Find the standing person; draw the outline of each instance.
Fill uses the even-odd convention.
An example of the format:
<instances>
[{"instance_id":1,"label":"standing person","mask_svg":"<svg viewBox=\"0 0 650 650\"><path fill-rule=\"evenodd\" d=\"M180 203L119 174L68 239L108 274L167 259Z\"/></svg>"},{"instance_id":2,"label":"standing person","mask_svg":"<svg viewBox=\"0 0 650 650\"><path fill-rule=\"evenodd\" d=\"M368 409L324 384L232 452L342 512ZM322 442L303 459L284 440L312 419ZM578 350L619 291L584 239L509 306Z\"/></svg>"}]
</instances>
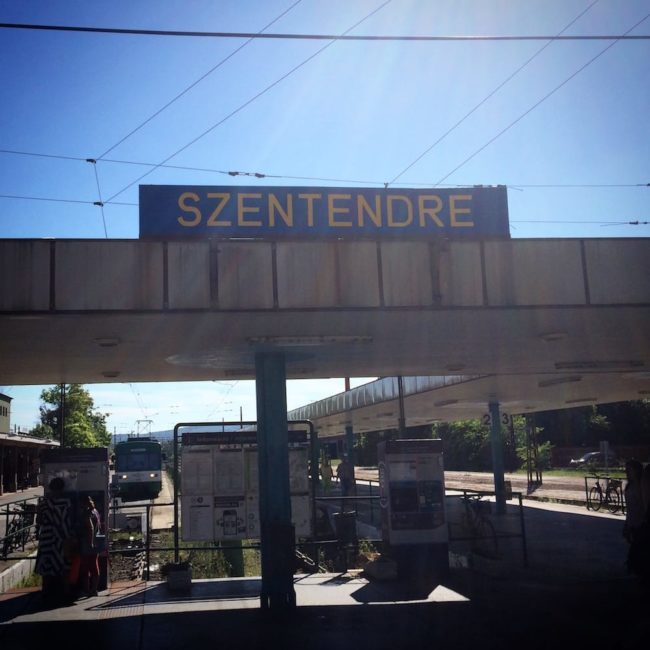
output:
<instances>
[{"instance_id":1,"label":"standing person","mask_svg":"<svg viewBox=\"0 0 650 650\"><path fill-rule=\"evenodd\" d=\"M341 486L342 496L349 496L353 494L354 480L354 469L348 458L348 454L344 454L343 458L336 471L337 478L339 479Z\"/></svg>"},{"instance_id":2,"label":"standing person","mask_svg":"<svg viewBox=\"0 0 650 650\"><path fill-rule=\"evenodd\" d=\"M91 497L87 496L82 502L79 525L80 543L80 578L82 593L87 596L98 596L99 570L97 536L101 531L101 522L99 513Z\"/></svg>"},{"instance_id":3,"label":"standing person","mask_svg":"<svg viewBox=\"0 0 650 650\"><path fill-rule=\"evenodd\" d=\"M638 575L647 587L650 588L650 463L647 463L643 469L641 476L640 482L643 513L643 520L635 535L634 549L632 557L630 559L631 570Z\"/></svg>"},{"instance_id":4,"label":"standing person","mask_svg":"<svg viewBox=\"0 0 650 650\"><path fill-rule=\"evenodd\" d=\"M66 596L66 577L68 573L68 562L66 558L65 545L71 537L70 510L70 501L63 496L65 484L63 478L57 477L50 481L46 495L38 507L37 514L37 523L39 527L39 539L35 572L42 576L42 591L45 605L51 607L63 604Z\"/></svg>"},{"instance_id":5,"label":"standing person","mask_svg":"<svg viewBox=\"0 0 650 650\"><path fill-rule=\"evenodd\" d=\"M626 476L627 480L624 490L626 509L626 520L624 525L623 534L629 545L627 564L629 571L638 573L639 569L640 555L642 551L640 540L642 535L643 526L646 521L646 512L643 501L642 486L643 464L637 460L631 459L625 463Z\"/></svg>"},{"instance_id":6,"label":"standing person","mask_svg":"<svg viewBox=\"0 0 650 650\"><path fill-rule=\"evenodd\" d=\"M641 493L643 504L644 514L647 522L650 523L650 463L647 463L643 469L640 481L641 483Z\"/></svg>"},{"instance_id":7,"label":"standing person","mask_svg":"<svg viewBox=\"0 0 650 650\"><path fill-rule=\"evenodd\" d=\"M325 453L321 460L320 472L322 481L322 488L324 494L329 494L331 486L331 481L333 476L333 472L329 457Z\"/></svg>"}]
</instances>

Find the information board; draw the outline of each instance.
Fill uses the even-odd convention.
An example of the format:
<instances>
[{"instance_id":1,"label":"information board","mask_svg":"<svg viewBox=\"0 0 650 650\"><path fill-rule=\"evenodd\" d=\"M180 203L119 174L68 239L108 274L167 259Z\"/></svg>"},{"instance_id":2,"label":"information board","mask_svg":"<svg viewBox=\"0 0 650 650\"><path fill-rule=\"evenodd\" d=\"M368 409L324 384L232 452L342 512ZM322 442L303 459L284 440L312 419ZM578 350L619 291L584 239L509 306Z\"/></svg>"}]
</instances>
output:
<instances>
[{"instance_id":1,"label":"information board","mask_svg":"<svg viewBox=\"0 0 650 650\"><path fill-rule=\"evenodd\" d=\"M215 541L260 538L258 453L255 430L233 432L193 432L184 434L181 458L181 536L184 541ZM309 537L312 529L311 502L308 474L309 449L306 432L289 431L289 475L292 517L296 538Z\"/></svg>"}]
</instances>

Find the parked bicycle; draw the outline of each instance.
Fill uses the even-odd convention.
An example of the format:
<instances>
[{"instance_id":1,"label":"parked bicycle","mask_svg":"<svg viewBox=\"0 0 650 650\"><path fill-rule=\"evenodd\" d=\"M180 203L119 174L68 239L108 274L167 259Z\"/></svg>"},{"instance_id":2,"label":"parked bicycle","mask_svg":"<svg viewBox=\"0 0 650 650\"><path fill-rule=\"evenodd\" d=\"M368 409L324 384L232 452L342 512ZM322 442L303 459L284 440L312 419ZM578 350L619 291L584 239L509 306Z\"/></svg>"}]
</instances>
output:
<instances>
[{"instance_id":1,"label":"parked bicycle","mask_svg":"<svg viewBox=\"0 0 650 650\"><path fill-rule=\"evenodd\" d=\"M4 537L2 540L2 556L5 560L9 554L16 550L24 550L27 545L37 539L36 512L36 506L32 504L25 504L9 511L11 517L8 521Z\"/></svg>"},{"instance_id":2,"label":"parked bicycle","mask_svg":"<svg viewBox=\"0 0 650 650\"><path fill-rule=\"evenodd\" d=\"M471 540L471 548L473 552L490 557L496 557L498 554L498 542L496 532L492 522L485 516L491 512L491 503L483 499L481 494L465 494L461 499L464 506L464 512L462 521L464 529L467 530Z\"/></svg>"},{"instance_id":3,"label":"parked bicycle","mask_svg":"<svg viewBox=\"0 0 650 650\"><path fill-rule=\"evenodd\" d=\"M589 489L587 507L597 512L604 505L611 513L615 513L623 508L623 503L622 482L621 480L604 477L606 482L604 488L600 482L600 477L597 476L595 485Z\"/></svg>"}]
</instances>

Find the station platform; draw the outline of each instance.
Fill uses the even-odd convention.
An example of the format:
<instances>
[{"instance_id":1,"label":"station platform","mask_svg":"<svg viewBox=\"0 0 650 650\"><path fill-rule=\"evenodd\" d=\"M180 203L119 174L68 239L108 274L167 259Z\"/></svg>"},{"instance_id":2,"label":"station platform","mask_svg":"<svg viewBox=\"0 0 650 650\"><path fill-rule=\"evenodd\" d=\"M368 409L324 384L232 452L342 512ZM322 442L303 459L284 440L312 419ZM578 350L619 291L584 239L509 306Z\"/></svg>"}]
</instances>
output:
<instances>
[{"instance_id":1,"label":"station platform","mask_svg":"<svg viewBox=\"0 0 650 650\"><path fill-rule=\"evenodd\" d=\"M260 609L260 578L194 580L188 593L171 592L165 582L114 583L97 597L80 600L71 606L44 610L38 589L15 589L0 596L0 649L12 650L58 644L60 639L65 648L103 648L117 650L152 650L215 647L233 648L330 649L475 648L504 650L520 643L525 649L563 647L579 642L582 648L644 648L650 635L650 590L625 568L626 544L622 536L622 517L568 505L532 503L525 506L529 566L523 566L519 552L504 549L503 558L490 564L452 562L449 577L440 584L419 580L376 581L367 579L362 573L295 575L297 609L283 614Z\"/></svg>"}]
</instances>

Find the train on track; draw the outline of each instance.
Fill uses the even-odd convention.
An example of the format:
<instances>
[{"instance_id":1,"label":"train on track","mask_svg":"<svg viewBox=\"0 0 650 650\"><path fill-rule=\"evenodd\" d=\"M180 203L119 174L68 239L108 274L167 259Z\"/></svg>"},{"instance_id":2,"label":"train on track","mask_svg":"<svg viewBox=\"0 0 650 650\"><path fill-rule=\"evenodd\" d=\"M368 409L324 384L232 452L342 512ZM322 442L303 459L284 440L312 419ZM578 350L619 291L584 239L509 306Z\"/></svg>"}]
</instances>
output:
<instances>
[{"instance_id":1,"label":"train on track","mask_svg":"<svg viewBox=\"0 0 650 650\"><path fill-rule=\"evenodd\" d=\"M157 498L162 488L162 464L164 457L160 442L152 438L136 437L117 443L114 448L114 478L116 489L116 494L123 502L147 500Z\"/></svg>"}]
</instances>

